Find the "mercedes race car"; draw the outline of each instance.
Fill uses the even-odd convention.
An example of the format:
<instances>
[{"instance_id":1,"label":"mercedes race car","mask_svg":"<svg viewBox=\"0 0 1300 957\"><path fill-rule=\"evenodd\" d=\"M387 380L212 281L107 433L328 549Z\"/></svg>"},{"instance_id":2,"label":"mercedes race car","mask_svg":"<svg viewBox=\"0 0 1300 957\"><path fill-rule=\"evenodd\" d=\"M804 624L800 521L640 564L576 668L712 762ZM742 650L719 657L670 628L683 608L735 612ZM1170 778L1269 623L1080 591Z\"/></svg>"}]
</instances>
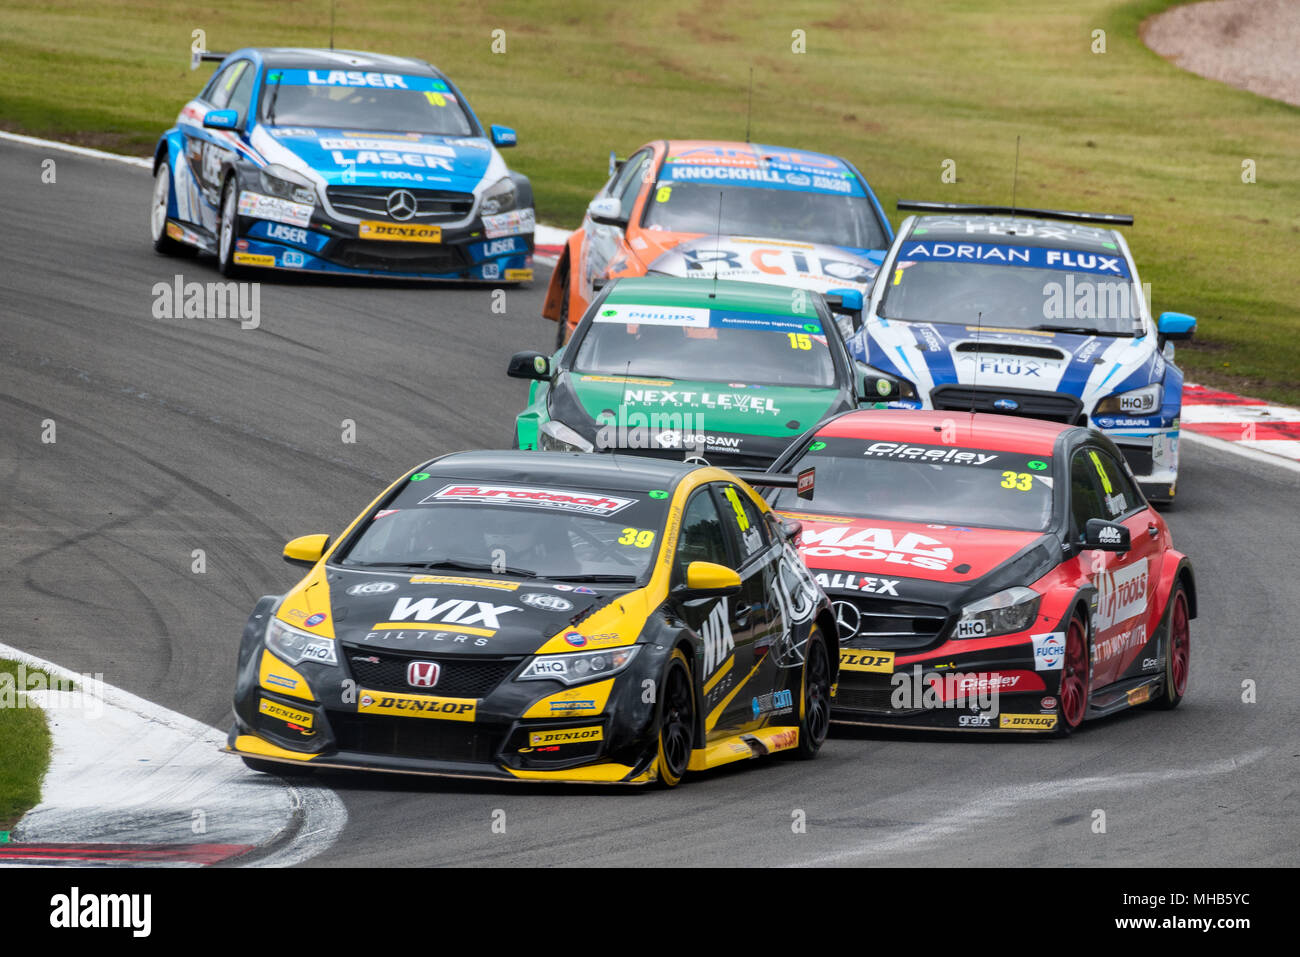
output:
<instances>
[{"instance_id":1,"label":"mercedes race car","mask_svg":"<svg viewBox=\"0 0 1300 957\"><path fill-rule=\"evenodd\" d=\"M1176 493L1183 374L1173 362L1173 341L1192 337L1197 320L1186 314L1167 312L1154 321L1132 256L1121 232L1108 226L1132 224L1130 216L936 203L899 202L899 208L934 213L909 217L901 226L870 297L861 330L849 340L852 353L873 368L882 404L890 407L995 412L1096 427L1118 444L1151 502L1169 503Z\"/></svg>"},{"instance_id":2,"label":"mercedes race car","mask_svg":"<svg viewBox=\"0 0 1300 957\"><path fill-rule=\"evenodd\" d=\"M582 225L568 240L550 280L542 315L557 322L557 345L563 344L592 301L600 284L608 278L657 274L766 282L824 292L841 290L847 298L846 322L863 302L894 232L864 176L844 158L782 147L726 141L656 141L642 147L623 163L611 160L610 179L589 206Z\"/></svg>"},{"instance_id":3,"label":"mercedes race car","mask_svg":"<svg viewBox=\"0 0 1300 957\"><path fill-rule=\"evenodd\" d=\"M150 223L154 248L165 254L194 249L214 253L224 275L246 267L417 279L522 282L532 279L534 212L530 180L507 168L497 149L516 145L515 131L496 125L487 134L461 93L448 78L424 61L359 52L288 48L246 48L230 54L205 54L222 63L201 93L182 108L175 126L162 135L155 153Z\"/></svg>"},{"instance_id":4,"label":"mercedes race car","mask_svg":"<svg viewBox=\"0 0 1300 957\"><path fill-rule=\"evenodd\" d=\"M644 455L706 462L731 467L766 467L791 441L829 415L857 407L864 400L864 376L849 357L824 297L802 289L732 281L698 282L677 278L644 277L613 280L599 292L571 340L552 358L536 352L520 352L511 359L507 374L532 380L528 406L516 417L516 447L585 452L628 450Z\"/></svg>"},{"instance_id":5,"label":"mercedes race car","mask_svg":"<svg viewBox=\"0 0 1300 957\"><path fill-rule=\"evenodd\" d=\"M384 491L332 544L324 534L294 539L284 550L285 559L311 570L288 594L261 598L243 631L228 748L255 769L279 773L327 767L515 780L676 785L685 773L778 752L814 757L829 731L830 689L837 677L830 606L789 542L788 531L751 488L724 470L631 457L467 451L426 462Z\"/></svg>"},{"instance_id":6,"label":"mercedes race car","mask_svg":"<svg viewBox=\"0 0 1300 957\"><path fill-rule=\"evenodd\" d=\"M840 415L804 438L772 466L774 472L815 470L815 486L805 502L783 488L771 493L773 506L801 524L798 551L832 600L837 619L841 673L832 709L836 721L903 728L1071 733L1087 720L1141 705L1173 709L1185 695L1189 670L1189 621L1197 615L1196 586L1190 561L1174 548L1166 522L1148 505L1116 446L1098 430L999 415L864 410Z\"/></svg>"}]
</instances>

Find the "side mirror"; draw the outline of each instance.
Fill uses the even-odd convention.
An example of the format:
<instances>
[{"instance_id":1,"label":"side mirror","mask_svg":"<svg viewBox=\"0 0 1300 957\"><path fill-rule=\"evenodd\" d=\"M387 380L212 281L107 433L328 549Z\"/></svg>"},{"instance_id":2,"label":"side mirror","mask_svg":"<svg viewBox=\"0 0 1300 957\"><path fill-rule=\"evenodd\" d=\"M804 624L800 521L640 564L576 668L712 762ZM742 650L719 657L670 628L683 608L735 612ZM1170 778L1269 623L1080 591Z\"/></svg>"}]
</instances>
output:
<instances>
[{"instance_id":1,"label":"side mirror","mask_svg":"<svg viewBox=\"0 0 1300 957\"><path fill-rule=\"evenodd\" d=\"M803 528L802 522L787 516L779 515L778 520L781 528L786 537L792 543L796 543L802 532Z\"/></svg>"},{"instance_id":2,"label":"side mirror","mask_svg":"<svg viewBox=\"0 0 1300 957\"><path fill-rule=\"evenodd\" d=\"M824 296L832 309L852 313L861 313L864 302L862 294L860 290L849 288L837 288L825 291Z\"/></svg>"},{"instance_id":3,"label":"side mirror","mask_svg":"<svg viewBox=\"0 0 1300 957\"><path fill-rule=\"evenodd\" d=\"M1086 522L1083 548L1123 553L1131 550L1130 531L1125 525L1106 521L1101 519L1093 518Z\"/></svg>"},{"instance_id":4,"label":"side mirror","mask_svg":"<svg viewBox=\"0 0 1300 957\"><path fill-rule=\"evenodd\" d=\"M507 127L494 124L490 128L491 138L493 145L499 148L509 148L517 145L517 134L514 129Z\"/></svg>"},{"instance_id":5,"label":"side mirror","mask_svg":"<svg viewBox=\"0 0 1300 957\"><path fill-rule=\"evenodd\" d=\"M203 118L202 124L204 128L222 130L237 130L239 114L236 110L222 109L208 111Z\"/></svg>"},{"instance_id":6,"label":"side mirror","mask_svg":"<svg viewBox=\"0 0 1300 957\"><path fill-rule=\"evenodd\" d=\"M507 371L508 376L518 378L542 381L549 381L552 372L550 358L540 352L524 351L514 354L510 359Z\"/></svg>"},{"instance_id":7,"label":"side mirror","mask_svg":"<svg viewBox=\"0 0 1300 957\"><path fill-rule=\"evenodd\" d=\"M718 597L738 593L743 585L737 572L725 566L709 562L696 561L690 563L687 569L686 580L673 591L680 597L693 598Z\"/></svg>"},{"instance_id":8,"label":"side mirror","mask_svg":"<svg viewBox=\"0 0 1300 957\"><path fill-rule=\"evenodd\" d=\"M1195 318L1186 314L1175 312L1164 312L1159 317L1157 323L1158 336L1161 342L1172 340L1190 340L1193 336L1198 322Z\"/></svg>"},{"instance_id":9,"label":"side mirror","mask_svg":"<svg viewBox=\"0 0 1300 957\"><path fill-rule=\"evenodd\" d=\"M284 548L282 557L288 563L309 568L313 567L323 556L329 543L329 536L325 534L313 534L296 538L287 543Z\"/></svg>"},{"instance_id":10,"label":"side mirror","mask_svg":"<svg viewBox=\"0 0 1300 957\"><path fill-rule=\"evenodd\" d=\"M598 224L622 228L626 227L627 223L626 219L622 218L621 203L615 197L602 196L595 199L589 204L587 212L592 221Z\"/></svg>"}]
</instances>

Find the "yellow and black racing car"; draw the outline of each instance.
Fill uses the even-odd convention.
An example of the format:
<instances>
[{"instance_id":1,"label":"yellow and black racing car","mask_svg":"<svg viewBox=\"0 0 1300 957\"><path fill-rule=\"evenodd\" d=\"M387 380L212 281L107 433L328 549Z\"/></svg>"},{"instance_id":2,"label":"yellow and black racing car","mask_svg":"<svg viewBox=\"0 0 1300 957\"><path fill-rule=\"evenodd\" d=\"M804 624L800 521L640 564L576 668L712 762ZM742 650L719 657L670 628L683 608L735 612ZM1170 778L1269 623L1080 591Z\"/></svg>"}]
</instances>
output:
<instances>
[{"instance_id":1,"label":"yellow and black racing car","mask_svg":"<svg viewBox=\"0 0 1300 957\"><path fill-rule=\"evenodd\" d=\"M384 491L332 545L325 534L290 541L283 557L311 570L291 592L260 599L243 633L228 748L254 769L279 773L328 767L499 779L676 785L685 773L780 751L812 758L826 738L837 665L834 622L827 599L790 544L792 531L745 482L719 468L633 457L531 452L464 452L428 461Z\"/></svg>"}]
</instances>

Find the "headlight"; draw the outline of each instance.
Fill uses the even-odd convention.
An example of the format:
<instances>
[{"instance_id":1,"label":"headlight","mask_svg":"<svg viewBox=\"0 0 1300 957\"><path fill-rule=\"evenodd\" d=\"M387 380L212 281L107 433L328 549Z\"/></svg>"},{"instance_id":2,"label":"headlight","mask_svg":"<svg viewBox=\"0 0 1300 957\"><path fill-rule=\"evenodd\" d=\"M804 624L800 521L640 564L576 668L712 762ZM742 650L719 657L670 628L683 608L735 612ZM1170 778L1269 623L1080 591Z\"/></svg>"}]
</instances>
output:
<instances>
[{"instance_id":1,"label":"headlight","mask_svg":"<svg viewBox=\"0 0 1300 957\"><path fill-rule=\"evenodd\" d=\"M563 451L594 452L594 445L568 426L554 420L549 420L540 426L538 443L541 450L550 451Z\"/></svg>"},{"instance_id":2,"label":"headlight","mask_svg":"<svg viewBox=\"0 0 1300 957\"><path fill-rule=\"evenodd\" d=\"M533 659L516 680L556 680L568 685L576 684L595 679L608 677L625 669L635 657L639 646L634 646L587 652L579 652L542 656Z\"/></svg>"},{"instance_id":3,"label":"headlight","mask_svg":"<svg viewBox=\"0 0 1300 957\"><path fill-rule=\"evenodd\" d=\"M1159 409L1162 403L1162 388L1160 384L1153 384L1143 388L1110 396L1100 401L1095 408L1094 415L1113 414L1147 415Z\"/></svg>"},{"instance_id":4,"label":"headlight","mask_svg":"<svg viewBox=\"0 0 1300 957\"><path fill-rule=\"evenodd\" d=\"M263 191L277 197L305 204L315 204L316 196L315 189L299 175L283 166L274 163L260 171L260 182Z\"/></svg>"},{"instance_id":5,"label":"headlight","mask_svg":"<svg viewBox=\"0 0 1300 957\"><path fill-rule=\"evenodd\" d=\"M312 661L323 664L336 665L337 661L334 640L306 632L288 625L277 618L272 618L265 635L265 644L270 650L290 664L298 664L304 661Z\"/></svg>"},{"instance_id":6,"label":"headlight","mask_svg":"<svg viewBox=\"0 0 1300 957\"><path fill-rule=\"evenodd\" d=\"M512 178L508 176L498 181L484 192L480 209L481 215L491 215L510 210L515 207L517 197L515 184Z\"/></svg>"},{"instance_id":7,"label":"headlight","mask_svg":"<svg viewBox=\"0 0 1300 957\"><path fill-rule=\"evenodd\" d=\"M916 390L912 383L904 379L860 363L859 368L864 376L867 396L876 396L883 401L905 398L916 399Z\"/></svg>"},{"instance_id":8,"label":"headlight","mask_svg":"<svg viewBox=\"0 0 1300 957\"><path fill-rule=\"evenodd\" d=\"M1015 586L963 607L955 632L956 638L979 638L1022 631L1029 627L1037 616L1041 595L1028 587Z\"/></svg>"}]
</instances>

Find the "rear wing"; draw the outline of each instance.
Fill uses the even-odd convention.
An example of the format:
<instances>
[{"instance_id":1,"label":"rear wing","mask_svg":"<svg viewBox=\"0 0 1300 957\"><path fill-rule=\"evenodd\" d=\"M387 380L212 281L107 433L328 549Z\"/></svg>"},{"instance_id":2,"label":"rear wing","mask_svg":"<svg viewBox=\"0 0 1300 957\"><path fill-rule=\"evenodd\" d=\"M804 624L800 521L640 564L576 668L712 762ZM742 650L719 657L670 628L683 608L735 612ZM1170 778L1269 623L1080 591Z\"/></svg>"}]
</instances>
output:
<instances>
[{"instance_id":1,"label":"rear wing","mask_svg":"<svg viewBox=\"0 0 1300 957\"><path fill-rule=\"evenodd\" d=\"M797 498L810 499L814 497L815 467L810 467L794 475L787 473L776 473L747 469L727 469L731 473L752 486L759 488L791 488L796 490Z\"/></svg>"},{"instance_id":2,"label":"rear wing","mask_svg":"<svg viewBox=\"0 0 1300 957\"><path fill-rule=\"evenodd\" d=\"M899 200L895 207L900 211L937 213L956 212L976 214L1017 216L1114 226L1132 226L1135 218L1130 214L1122 214L1061 210L1007 206Z\"/></svg>"},{"instance_id":3,"label":"rear wing","mask_svg":"<svg viewBox=\"0 0 1300 957\"><path fill-rule=\"evenodd\" d=\"M220 62L230 55L229 53L201 50L192 50L191 62L190 69L193 71L198 69L202 62Z\"/></svg>"}]
</instances>

